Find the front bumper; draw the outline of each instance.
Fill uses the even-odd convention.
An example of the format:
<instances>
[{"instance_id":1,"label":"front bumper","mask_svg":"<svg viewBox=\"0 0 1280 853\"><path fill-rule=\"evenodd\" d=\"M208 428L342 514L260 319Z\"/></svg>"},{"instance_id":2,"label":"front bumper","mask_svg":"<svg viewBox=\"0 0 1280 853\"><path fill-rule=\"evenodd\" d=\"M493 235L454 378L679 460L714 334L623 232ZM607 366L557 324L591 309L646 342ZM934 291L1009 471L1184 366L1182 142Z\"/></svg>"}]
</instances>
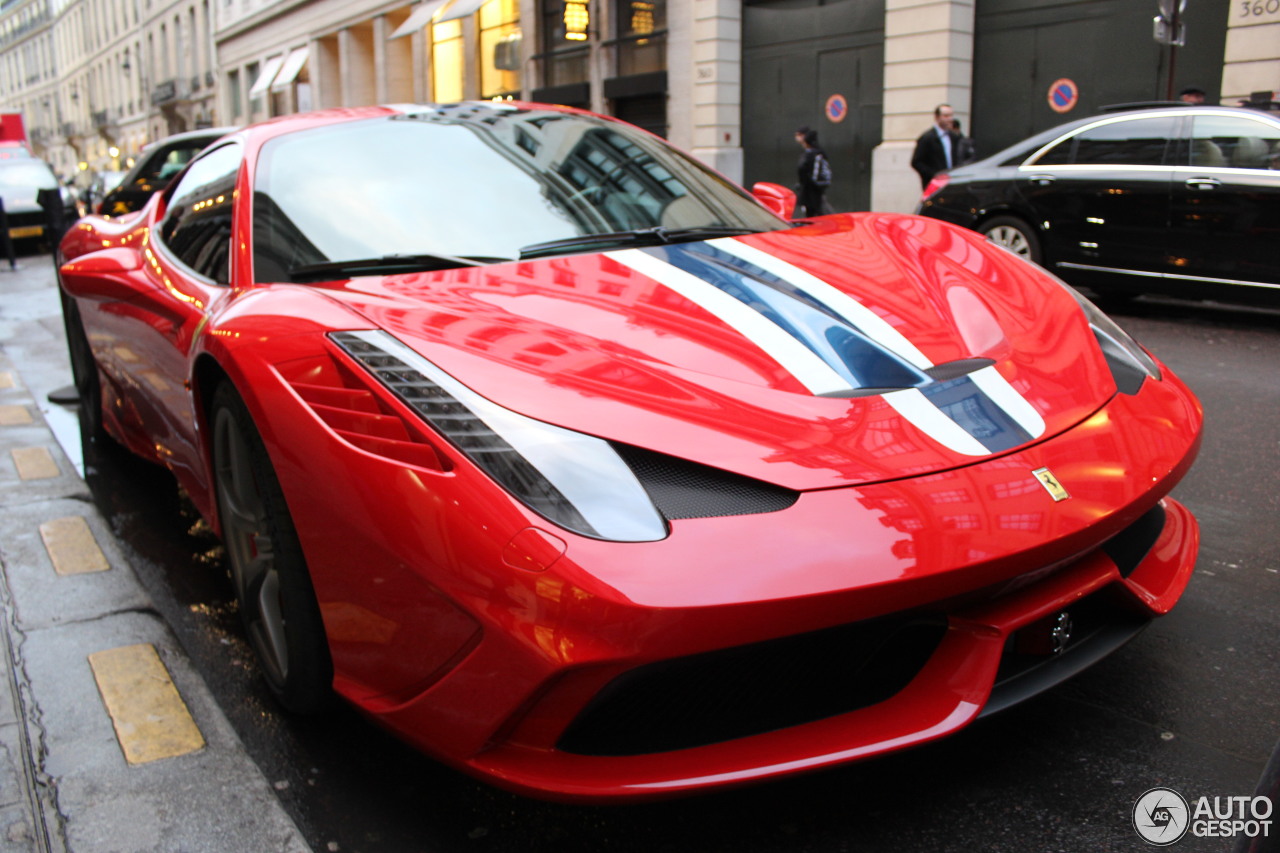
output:
<instances>
[{"instance_id":1,"label":"front bumper","mask_svg":"<svg viewBox=\"0 0 1280 853\"><path fill-rule=\"evenodd\" d=\"M999 599L948 614L946 634L912 680L892 697L867 707L775 731L681 750L633 755L587 755L503 743L469 760L468 768L499 783L530 794L591 801L664 797L716 786L737 785L829 767L931 741L961 729L981 715L998 710L1056 684L1105 655L1139 632L1151 618L1167 611L1182 593L1194 568L1199 529L1190 513L1174 500L1163 501L1165 524L1148 554L1126 578L1104 551L1096 552L1036 584ZM1100 622L1086 635L1037 665L1000 679L1002 662L1016 655L1017 635L1056 615L1088 606Z\"/></svg>"},{"instance_id":2,"label":"front bumper","mask_svg":"<svg viewBox=\"0 0 1280 853\"><path fill-rule=\"evenodd\" d=\"M981 715L1053 685L1112 649L1176 603L1194 568L1199 533L1192 515L1166 495L1191 465L1198 447L1202 414L1192 395L1172 374L1131 396L1123 394L1067 433L1014 453L914 479L804 493L792 508L770 514L674 521L669 538L653 543L602 543L555 529L459 465L434 473L354 448L281 398L255 408L304 545L329 634L339 693L414 746L498 785L542 797L589 801L655 798L784 776L889 752L953 733ZM858 659L887 673L872 690L824 690L847 674L823 666L825 638L840 636L848 650L865 644L860 625L915 626L907 653ZM794 656L764 673L812 672L800 695L810 705L798 717L775 696L792 690L781 676L749 679L753 653L782 647ZM1065 612L1086 627L1058 654L1035 652L1044 625ZM724 691L698 674L716 672L716 655L732 655L749 678ZM747 712L718 730L715 700L731 706L754 702L772 707L759 723ZM691 689L648 691L663 667L683 668ZM1072 496L1057 502L1030 472L1051 469ZM701 703L693 726L668 721L684 697ZM661 692L677 702L644 704Z\"/></svg>"}]
</instances>

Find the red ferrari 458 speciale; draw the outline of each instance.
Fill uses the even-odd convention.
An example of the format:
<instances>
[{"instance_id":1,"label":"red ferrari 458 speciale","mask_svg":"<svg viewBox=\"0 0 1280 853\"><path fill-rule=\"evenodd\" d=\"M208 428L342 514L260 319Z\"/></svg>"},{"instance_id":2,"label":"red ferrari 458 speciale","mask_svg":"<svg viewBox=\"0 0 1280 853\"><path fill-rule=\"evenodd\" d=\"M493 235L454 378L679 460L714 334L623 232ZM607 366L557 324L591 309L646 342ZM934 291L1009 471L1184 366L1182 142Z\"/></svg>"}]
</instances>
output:
<instances>
[{"instance_id":1,"label":"red ferrari 458 speciale","mask_svg":"<svg viewBox=\"0 0 1280 853\"><path fill-rule=\"evenodd\" d=\"M223 539L246 630L270 687L288 709L314 710L335 692L418 748L501 786L546 797L598 801L665 796L832 766L935 739L1059 682L1111 652L1176 603L1193 571L1199 528L1169 493L1197 455L1203 412L1187 387L1090 303L1045 272L969 231L917 216L860 213L789 222L790 192L768 184L749 194L643 130L581 111L526 103L344 109L293 116L238 131L211 146L139 213L82 220L62 241L60 275L71 359L88 427L167 467Z\"/></svg>"}]
</instances>

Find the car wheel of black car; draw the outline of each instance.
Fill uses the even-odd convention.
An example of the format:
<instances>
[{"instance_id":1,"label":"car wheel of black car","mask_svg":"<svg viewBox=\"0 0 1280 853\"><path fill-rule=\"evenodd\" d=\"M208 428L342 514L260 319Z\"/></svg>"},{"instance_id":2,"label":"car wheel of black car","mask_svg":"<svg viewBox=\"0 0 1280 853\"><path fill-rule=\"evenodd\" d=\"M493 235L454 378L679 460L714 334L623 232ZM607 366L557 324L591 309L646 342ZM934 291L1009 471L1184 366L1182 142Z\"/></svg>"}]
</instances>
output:
<instances>
[{"instance_id":1,"label":"car wheel of black car","mask_svg":"<svg viewBox=\"0 0 1280 853\"><path fill-rule=\"evenodd\" d=\"M326 704L331 692L332 670L320 614L299 541L280 486L262 440L243 401L230 384L224 383L216 389L212 402L213 456L217 501L227 559L249 641L261 664L268 684L283 706L292 711L304 713L318 711Z\"/></svg>"},{"instance_id":2,"label":"car wheel of black car","mask_svg":"<svg viewBox=\"0 0 1280 853\"><path fill-rule=\"evenodd\" d=\"M61 295L65 333L74 385L78 394L83 435L93 439L99 439L107 436L103 425L101 385L96 362L93 357L76 303L65 294Z\"/></svg>"},{"instance_id":3,"label":"car wheel of black car","mask_svg":"<svg viewBox=\"0 0 1280 853\"><path fill-rule=\"evenodd\" d=\"M990 241L1006 248L1018 255L1038 264L1042 261L1039 240L1033 229L1021 219L1010 216L997 216L983 223L978 229Z\"/></svg>"}]
</instances>

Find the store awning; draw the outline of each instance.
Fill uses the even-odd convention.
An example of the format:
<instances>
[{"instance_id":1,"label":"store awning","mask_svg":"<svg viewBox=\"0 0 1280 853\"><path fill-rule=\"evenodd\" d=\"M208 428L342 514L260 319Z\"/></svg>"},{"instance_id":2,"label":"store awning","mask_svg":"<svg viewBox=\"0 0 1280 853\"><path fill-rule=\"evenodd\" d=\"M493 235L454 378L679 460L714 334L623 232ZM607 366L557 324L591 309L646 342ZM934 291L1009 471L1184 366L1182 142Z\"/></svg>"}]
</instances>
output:
<instances>
[{"instance_id":1,"label":"store awning","mask_svg":"<svg viewBox=\"0 0 1280 853\"><path fill-rule=\"evenodd\" d=\"M259 76L249 90L249 96L251 100L262 96L267 92L278 73L285 59L284 54L268 59Z\"/></svg>"},{"instance_id":2,"label":"store awning","mask_svg":"<svg viewBox=\"0 0 1280 853\"><path fill-rule=\"evenodd\" d=\"M449 0L426 0L414 9L404 23L399 26L389 38L393 39L410 35L426 26L433 16L446 4Z\"/></svg>"},{"instance_id":3,"label":"store awning","mask_svg":"<svg viewBox=\"0 0 1280 853\"><path fill-rule=\"evenodd\" d=\"M468 16L474 13L489 0L455 0L451 5L435 18L435 23L440 23Z\"/></svg>"},{"instance_id":4,"label":"store awning","mask_svg":"<svg viewBox=\"0 0 1280 853\"><path fill-rule=\"evenodd\" d=\"M272 91L283 91L293 84L308 58L309 52L305 46L291 51L270 87Z\"/></svg>"}]
</instances>

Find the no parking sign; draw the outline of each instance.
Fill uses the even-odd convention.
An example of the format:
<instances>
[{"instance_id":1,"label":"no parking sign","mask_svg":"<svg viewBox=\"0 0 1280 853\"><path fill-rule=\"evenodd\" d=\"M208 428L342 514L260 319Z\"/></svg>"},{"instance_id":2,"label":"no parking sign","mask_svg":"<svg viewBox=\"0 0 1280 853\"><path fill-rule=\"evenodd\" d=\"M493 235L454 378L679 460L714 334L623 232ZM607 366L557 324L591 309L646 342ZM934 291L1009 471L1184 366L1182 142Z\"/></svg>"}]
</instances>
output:
<instances>
[{"instance_id":1,"label":"no parking sign","mask_svg":"<svg viewBox=\"0 0 1280 853\"><path fill-rule=\"evenodd\" d=\"M833 94L827 100L825 106L825 114L828 120L833 123L838 123L844 120L848 113L848 104L845 96L838 94Z\"/></svg>"},{"instance_id":2,"label":"no parking sign","mask_svg":"<svg viewBox=\"0 0 1280 853\"><path fill-rule=\"evenodd\" d=\"M1065 113L1074 108L1079 98L1079 90L1077 84L1069 78L1062 78L1055 81L1049 88L1047 99L1051 109L1058 113Z\"/></svg>"}]
</instances>

